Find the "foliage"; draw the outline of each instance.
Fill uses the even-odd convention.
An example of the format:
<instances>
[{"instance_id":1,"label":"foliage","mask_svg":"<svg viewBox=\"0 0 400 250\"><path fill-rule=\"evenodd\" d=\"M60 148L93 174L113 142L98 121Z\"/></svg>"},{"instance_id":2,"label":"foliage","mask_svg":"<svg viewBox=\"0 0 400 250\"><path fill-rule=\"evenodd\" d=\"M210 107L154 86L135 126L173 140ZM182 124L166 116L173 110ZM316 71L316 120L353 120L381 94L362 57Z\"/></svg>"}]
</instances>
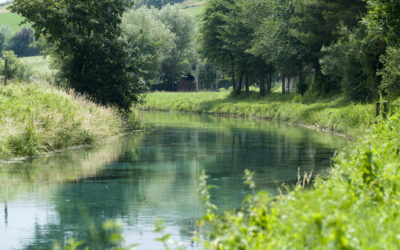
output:
<instances>
[{"instance_id":1,"label":"foliage","mask_svg":"<svg viewBox=\"0 0 400 250\"><path fill-rule=\"evenodd\" d=\"M384 36L388 41L390 45L400 45L400 19L399 15L400 9L400 1L380 0L368 0L368 14L365 20L368 26L371 33L381 36Z\"/></svg>"},{"instance_id":2,"label":"foliage","mask_svg":"<svg viewBox=\"0 0 400 250\"><path fill-rule=\"evenodd\" d=\"M382 77L382 84L381 89L382 87L383 94L388 95L391 97L396 97L400 95L400 48L388 47L386 54L381 57L381 60L383 64L383 69L379 73Z\"/></svg>"},{"instance_id":3,"label":"foliage","mask_svg":"<svg viewBox=\"0 0 400 250\"><path fill-rule=\"evenodd\" d=\"M31 69L27 66L22 63L15 55L12 51L4 51L3 54L2 58L0 58L0 75L4 75L4 71L5 59L9 60L8 61L8 65L7 76L10 79L25 81L29 81L31 79L32 75L33 74Z\"/></svg>"},{"instance_id":4,"label":"foliage","mask_svg":"<svg viewBox=\"0 0 400 250\"><path fill-rule=\"evenodd\" d=\"M14 12L22 15L31 23L38 36L43 36L53 47L53 55L58 58L59 74L62 78L67 80L69 85L78 92L88 94L98 103L115 105L123 109L128 109L133 101L138 101L138 96L145 88L136 76L137 67L136 63L128 60L124 42L120 39L121 31L120 25L123 12L133 5L130 0L111 0L89 1L84 2L76 0L68 1L15 0L10 9Z\"/></svg>"},{"instance_id":5,"label":"foliage","mask_svg":"<svg viewBox=\"0 0 400 250\"><path fill-rule=\"evenodd\" d=\"M38 55L40 54L40 51L38 47L34 45L35 40L34 33L33 29L24 27L21 31L18 32L11 38L9 48L14 51L14 52L18 57L22 57Z\"/></svg>"},{"instance_id":6,"label":"foliage","mask_svg":"<svg viewBox=\"0 0 400 250\"><path fill-rule=\"evenodd\" d=\"M362 249L366 248L375 249L395 249L399 247L398 235L400 222L398 215L400 207L398 200L399 192L397 187L400 183L399 172L400 166L398 161L399 155L398 146L400 139L398 131L400 127L400 117L398 113L386 121L379 121L367 135L356 142L356 145L338 156L329 178L325 182L317 178L312 189L305 190L298 186L292 191L288 190L286 195L272 197L264 193L250 196L246 198L241 209L220 214L210 210L199 224L207 226L205 248L212 249L300 249L308 248L317 249Z\"/></svg>"},{"instance_id":7,"label":"foliage","mask_svg":"<svg viewBox=\"0 0 400 250\"><path fill-rule=\"evenodd\" d=\"M114 109L99 106L91 102L87 99L71 91L67 93L61 90L46 84L36 83L27 85L15 82L5 87L0 88L0 112L2 115L0 118L0 125L2 129L0 132L0 159L4 160L11 158L38 155L51 151L77 145L88 144L92 144L122 132L126 125Z\"/></svg>"},{"instance_id":8,"label":"foliage","mask_svg":"<svg viewBox=\"0 0 400 250\"><path fill-rule=\"evenodd\" d=\"M207 61L203 62L200 62L199 65L199 80L198 78L199 84L199 88L202 89L216 89L216 83L218 72L217 68L214 64L210 63Z\"/></svg>"},{"instance_id":9,"label":"foliage","mask_svg":"<svg viewBox=\"0 0 400 250\"><path fill-rule=\"evenodd\" d=\"M123 38L128 45L128 52L130 60L135 61L139 69L137 74L143 82L149 85L162 81L172 87L181 76L191 74L194 62L193 58L194 52L194 39L195 27L194 18L175 6L167 5L160 10L153 8L149 9L144 7L135 10L133 9L125 14L122 21L122 27L124 32Z\"/></svg>"},{"instance_id":10,"label":"foliage","mask_svg":"<svg viewBox=\"0 0 400 250\"><path fill-rule=\"evenodd\" d=\"M369 102L379 97L378 88L380 84L380 78L375 74L381 67L380 56L384 53L386 45L383 40L378 37L368 36L364 27L360 27L356 28L352 31L345 27L341 28L341 37L338 42L322 50L326 55L320 61L323 74L328 77L331 83L338 83L342 85L337 87L341 88L345 96L348 100Z\"/></svg>"},{"instance_id":11,"label":"foliage","mask_svg":"<svg viewBox=\"0 0 400 250\"><path fill-rule=\"evenodd\" d=\"M173 5L173 4L182 2L185 0L140 0L136 1L136 6L139 7L143 6L144 5L148 7L154 7L160 9L164 7L164 6L169 4Z\"/></svg>"},{"instance_id":12,"label":"foliage","mask_svg":"<svg viewBox=\"0 0 400 250\"><path fill-rule=\"evenodd\" d=\"M175 36L164 23L159 20L158 15L158 10L143 8L138 9L132 9L125 13L122 22L123 36L129 47L129 51L131 52L131 58L139 62L139 77L149 85L159 82L163 75L162 70L160 65L171 53L175 46L174 40Z\"/></svg>"},{"instance_id":13,"label":"foliage","mask_svg":"<svg viewBox=\"0 0 400 250\"><path fill-rule=\"evenodd\" d=\"M1 25L3 26L0 26L0 56L2 52L2 51L8 48L11 36L11 31L9 27L5 25Z\"/></svg>"},{"instance_id":14,"label":"foliage","mask_svg":"<svg viewBox=\"0 0 400 250\"><path fill-rule=\"evenodd\" d=\"M190 73L193 65L194 43L195 25L194 18L175 6L167 5L159 13L159 18L164 25L174 34L174 43L175 45L168 57L163 60L161 66L164 74L165 80L168 84L173 84L181 74L186 75Z\"/></svg>"}]
</instances>

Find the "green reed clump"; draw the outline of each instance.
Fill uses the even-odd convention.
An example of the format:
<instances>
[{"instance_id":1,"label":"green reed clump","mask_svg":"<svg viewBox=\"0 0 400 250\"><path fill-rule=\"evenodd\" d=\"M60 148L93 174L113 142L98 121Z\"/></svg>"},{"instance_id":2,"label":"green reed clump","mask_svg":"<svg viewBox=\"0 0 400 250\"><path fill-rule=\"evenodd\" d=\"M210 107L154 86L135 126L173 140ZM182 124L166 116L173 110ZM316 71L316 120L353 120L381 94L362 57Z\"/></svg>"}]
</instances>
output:
<instances>
[{"instance_id":1,"label":"green reed clump","mask_svg":"<svg viewBox=\"0 0 400 250\"><path fill-rule=\"evenodd\" d=\"M380 121L363 137L359 139L351 149L338 155L329 177L326 181L317 180L312 189L304 189L299 185L285 195L277 197L272 197L268 194L260 193L247 198L242 208L237 211L226 212L222 215L209 211L199 225L207 225L205 247L209 249L396 249L400 248L400 115L396 114L386 121ZM246 183L252 183L247 172Z\"/></svg>"},{"instance_id":2,"label":"green reed clump","mask_svg":"<svg viewBox=\"0 0 400 250\"><path fill-rule=\"evenodd\" d=\"M51 151L73 146L85 144L93 144L103 139L122 133L126 125L125 121L121 117L117 110L107 107L103 107L95 104L86 98L71 91L67 92L44 83L40 83L24 84L15 82L5 86L1 86L0 91L0 140L0 160L4 160L17 157L32 156L39 155Z\"/></svg>"},{"instance_id":3,"label":"green reed clump","mask_svg":"<svg viewBox=\"0 0 400 250\"><path fill-rule=\"evenodd\" d=\"M226 115L252 117L285 121L318 127L318 128L342 132L352 136L361 134L374 121L374 105L370 104L358 104L345 102L342 97L317 99L318 98L296 95L292 94L283 96L278 93L273 93L265 97L259 97L258 93L253 93L248 96L233 96L227 91L220 92L178 93L157 92L146 95L145 103L141 105L141 109L149 110L170 111L222 114Z\"/></svg>"}]
</instances>

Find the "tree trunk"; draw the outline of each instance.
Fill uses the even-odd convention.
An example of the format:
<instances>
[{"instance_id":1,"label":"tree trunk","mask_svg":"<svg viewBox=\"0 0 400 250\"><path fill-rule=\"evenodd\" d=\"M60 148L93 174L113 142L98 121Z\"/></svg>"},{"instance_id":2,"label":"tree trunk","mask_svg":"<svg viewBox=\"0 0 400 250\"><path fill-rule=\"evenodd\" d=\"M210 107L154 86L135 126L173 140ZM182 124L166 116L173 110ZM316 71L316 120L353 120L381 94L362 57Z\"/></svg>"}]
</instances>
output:
<instances>
[{"instance_id":1,"label":"tree trunk","mask_svg":"<svg viewBox=\"0 0 400 250\"><path fill-rule=\"evenodd\" d=\"M246 94L249 94L249 78L247 74L246 75L245 80Z\"/></svg>"},{"instance_id":2,"label":"tree trunk","mask_svg":"<svg viewBox=\"0 0 400 250\"><path fill-rule=\"evenodd\" d=\"M231 74L232 78L233 90L235 93L236 89L236 83L235 76L234 67L232 63L232 69Z\"/></svg>"},{"instance_id":3,"label":"tree trunk","mask_svg":"<svg viewBox=\"0 0 400 250\"><path fill-rule=\"evenodd\" d=\"M287 84L287 92L290 93L291 91L292 84L292 80L289 76Z\"/></svg>"},{"instance_id":4,"label":"tree trunk","mask_svg":"<svg viewBox=\"0 0 400 250\"><path fill-rule=\"evenodd\" d=\"M264 95L265 93L265 79L262 77L260 77L259 83L260 87L259 85L260 91L260 95Z\"/></svg>"},{"instance_id":5,"label":"tree trunk","mask_svg":"<svg viewBox=\"0 0 400 250\"><path fill-rule=\"evenodd\" d=\"M282 74L282 94L283 96L286 92L286 89L285 76L286 75Z\"/></svg>"},{"instance_id":6,"label":"tree trunk","mask_svg":"<svg viewBox=\"0 0 400 250\"><path fill-rule=\"evenodd\" d=\"M323 93L324 91L323 80L323 76L321 70L321 65L317 62L314 67L315 72L314 75L314 82L316 90L320 93Z\"/></svg>"},{"instance_id":7,"label":"tree trunk","mask_svg":"<svg viewBox=\"0 0 400 250\"><path fill-rule=\"evenodd\" d=\"M268 73L267 89L267 93L271 93L272 85L272 74L273 76L272 68L273 67L269 66Z\"/></svg>"},{"instance_id":8,"label":"tree trunk","mask_svg":"<svg viewBox=\"0 0 400 250\"><path fill-rule=\"evenodd\" d=\"M242 87L243 83L243 75L244 75L242 71L240 74L239 80L239 84L236 92L237 94L241 94Z\"/></svg>"}]
</instances>

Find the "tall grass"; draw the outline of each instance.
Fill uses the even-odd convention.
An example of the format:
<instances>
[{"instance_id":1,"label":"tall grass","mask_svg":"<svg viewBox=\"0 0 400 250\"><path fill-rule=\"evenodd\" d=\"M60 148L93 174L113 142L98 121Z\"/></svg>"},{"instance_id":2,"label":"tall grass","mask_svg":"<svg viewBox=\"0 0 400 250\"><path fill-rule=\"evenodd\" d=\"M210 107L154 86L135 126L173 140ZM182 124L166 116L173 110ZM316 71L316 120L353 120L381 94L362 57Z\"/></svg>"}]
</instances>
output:
<instances>
[{"instance_id":1,"label":"tall grass","mask_svg":"<svg viewBox=\"0 0 400 250\"><path fill-rule=\"evenodd\" d=\"M207 113L271 119L314 126L318 128L345 133L352 136L361 134L374 120L374 106L351 103L347 103L341 98L334 98L316 99L306 98L296 95L291 95L283 96L277 93L261 98L256 93L250 96L232 97L228 91L220 92L178 93L157 92L148 94L141 109L149 110L172 111Z\"/></svg>"},{"instance_id":2,"label":"tall grass","mask_svg":"<svg viewBox=\"0 0 400 250\"><path fill-rule=\"evenodd\" d=\"M0 138L0 159L3 160L19 157L40 155L47 152L71 146L96 143L108 137L119 134L123 131L125 125L123 120L117 111L112 108L104 107L95 104L84 97L76 94L72 90L68 93L62 90L44 83L25 84L14 82L7 86L0 87Z\"/></svg>"}]
</instances>

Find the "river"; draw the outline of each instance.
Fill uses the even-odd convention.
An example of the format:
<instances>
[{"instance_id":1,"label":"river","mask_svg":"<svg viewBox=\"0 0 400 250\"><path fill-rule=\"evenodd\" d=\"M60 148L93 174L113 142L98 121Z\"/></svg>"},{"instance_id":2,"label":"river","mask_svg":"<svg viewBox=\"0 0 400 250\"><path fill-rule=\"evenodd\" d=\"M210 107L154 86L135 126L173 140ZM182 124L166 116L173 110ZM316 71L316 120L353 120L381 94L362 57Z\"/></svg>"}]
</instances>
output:
<instances>
[{"instance_id":1,"label":"river","mask_svg":"<svg viewBox=\"0 0 400 250\"><path fill-rule=\"evenodd\" d=\"M187 248L200 248L191 239L191 232L195 230L195 223L203 214L204 210L198 192L199 175L204 169L209 177L208 183L219 187L211 190L212 202L222 211L239 207L242 200L250 191L242 181L245 168L256 172L254 179L258 190L263 190L276 195L281 184L294 185L297 180L297 169L316 174L324 175L331 162L334 152L347 144L346 140L333 135L285 124L252 119L230 118L205 115L152 112L143 112L145 131L119 137L92 148L69 150L47 157L0 165L0 249L50 249L56 242L63 244L71 237L84 242L93 249L101 249L106 247L99 239L102 224L108 220L120 220L123 224L123 234L127 245L137 243L139 249L158 249L162 247L156 240L160 235L154 231L155 219L162 219L172 240Z\"/></svg>"}]
</instances>

